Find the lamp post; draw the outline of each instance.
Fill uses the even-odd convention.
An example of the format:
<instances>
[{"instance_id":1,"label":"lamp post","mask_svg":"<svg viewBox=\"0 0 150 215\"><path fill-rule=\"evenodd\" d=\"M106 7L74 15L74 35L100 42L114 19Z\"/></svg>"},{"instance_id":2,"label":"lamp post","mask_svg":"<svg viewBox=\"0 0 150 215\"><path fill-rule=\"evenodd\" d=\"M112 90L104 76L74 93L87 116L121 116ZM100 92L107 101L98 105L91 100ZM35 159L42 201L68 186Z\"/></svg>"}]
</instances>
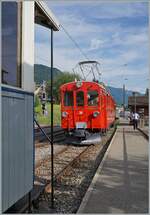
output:
<instances>
[{"instance_id":1,"label":"lamp post","mask_svg":"<svg viewBox=\"0 0 150 215\"><path fill-rule=\"evenodd\" d=\"M135 101L134 110L136 114L136 93L135 95Z\"/></svg>"},{"instance_id":2,"label":"lamp post","mask_svg":"<svg viewBox=\"0 0 150 215\"><path fill-rule=\"evenodd\" d=\"M123 115L125 119L125 83L123 83ZM125 78L124 81L129 79Z\"/></svg>"},{"instance_id":3,"label":"lamp post","mask_svg":"<svg viewBox=\"0 0 150 215\"><path fill-rule=\"evenodd\" d=\"M123 84L123 116L125 119L125 84Z\"/></svg>"},{"instance_id":4,"label":"lamp post","mask_svg":"<svg viewBox=\"0 0 150 215\"><path fill-rule=\"evenodd\" d=\"M136 114L136 92L133 92L134 96L134 111Z\"/></svg>"},{"instance_id":5,"label":"lamp post","mask_svg":"<svg viewBox=\"0 0 150 215\"><path fill-rule=\"evenodd\" d=\"M125 119L125 83L123 83L123 116ZM126 64L121 65L125 67L128 65ZM123 81L128 80L127 78L124 78Z\"/></svg>"}]
</instances>

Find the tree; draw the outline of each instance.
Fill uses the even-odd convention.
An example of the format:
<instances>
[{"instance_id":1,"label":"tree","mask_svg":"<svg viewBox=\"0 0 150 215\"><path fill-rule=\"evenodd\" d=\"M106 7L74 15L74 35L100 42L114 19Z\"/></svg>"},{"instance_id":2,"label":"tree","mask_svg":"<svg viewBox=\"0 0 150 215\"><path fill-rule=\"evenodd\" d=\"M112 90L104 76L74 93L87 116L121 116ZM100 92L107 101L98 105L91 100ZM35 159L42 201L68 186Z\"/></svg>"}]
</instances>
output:
<instances>
[{"instance_id":1,"label":"tree","mask_svg":"<svg viewBox=\"0 0 150 215\"><path fill-rule=\"evenodd\" d=\"M75 80L75 77L78 81L79 80L81 79L79 75L76 75L72 73L66 72L64 72L60 74L54 78L53 93L55 103L59 103L60 101L60 95L59 90L60 86L66 83L71 82ZM46 84L46 92L48 96L49 97L50 97L51 91L51 84L49 80Z\"/></svg>"},{"instance_id":2,"label":"tree","mask_svg":"<svg viewBox=\"0 0 150 215\"><path fill-rule=\"evenodd\" d=\"M39 106L40 102L38 95L35 95L35 97L34 106L37 107Z\"/></svg>"}]
</instances>

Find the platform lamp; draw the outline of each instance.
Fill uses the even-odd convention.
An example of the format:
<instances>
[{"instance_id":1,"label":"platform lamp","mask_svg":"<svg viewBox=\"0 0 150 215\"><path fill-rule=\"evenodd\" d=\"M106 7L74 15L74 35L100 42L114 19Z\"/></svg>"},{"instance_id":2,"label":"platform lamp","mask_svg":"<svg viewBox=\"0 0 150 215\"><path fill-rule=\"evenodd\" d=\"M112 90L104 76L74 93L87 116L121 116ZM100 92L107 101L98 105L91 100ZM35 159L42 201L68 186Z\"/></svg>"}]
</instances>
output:
<instances>
[{"instance_id":1,"label":"platform lamp","mask_svg":"<svg viewBox=\"0 0 150 215\"><path fill-rule=\"evenodd\" d=\"M125 83L123 83L123 115L125 119L125 94L126 96L125 91ZM129 80L126 78L124 78L124 81Z\"/></svg>"},{"instance_id":2,"label":"platform lamp","mask_svg":"<svg viewBox=\"0 0 150 215\"><path fill-rule=\"evenodd\" d=\"M122 102L123 106L123 117L125 117L125 85L124 81L129 79L125 78L123 78L123 88L122 93L123 91L122 96L122 100L123 104ZM129 64L125 64L121 65L121 67L124 67L128 65Z\"/></svg>"},{"instance_id":3,"label":"platform lamp","mask_svg":"<svg viewBox=\"0 0 150 215\"><path fill-rule=\"evenodd\" d=\"M136 114L136 92L133 92L134 100L134 111Z\"/></svg>"}]
</instances>

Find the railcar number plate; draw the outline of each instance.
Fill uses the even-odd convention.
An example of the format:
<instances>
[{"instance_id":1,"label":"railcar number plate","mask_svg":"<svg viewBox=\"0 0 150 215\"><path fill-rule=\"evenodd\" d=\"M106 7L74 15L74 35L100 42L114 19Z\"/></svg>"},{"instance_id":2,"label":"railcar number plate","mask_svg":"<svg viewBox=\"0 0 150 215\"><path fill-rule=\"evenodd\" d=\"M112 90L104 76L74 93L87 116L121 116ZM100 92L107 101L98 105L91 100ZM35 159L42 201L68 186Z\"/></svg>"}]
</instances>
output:
<instances>
[{"instance_id":1,"label":"railcar number plate","mask_svg":"<svg viewBox=\"0 0 150 215\"><path fill-rule=\"evenodd\" d=\"M87 123L85 122L76 122L76 128L79 129L86 129L87 127Z\"/></svg>"}]
</instances>

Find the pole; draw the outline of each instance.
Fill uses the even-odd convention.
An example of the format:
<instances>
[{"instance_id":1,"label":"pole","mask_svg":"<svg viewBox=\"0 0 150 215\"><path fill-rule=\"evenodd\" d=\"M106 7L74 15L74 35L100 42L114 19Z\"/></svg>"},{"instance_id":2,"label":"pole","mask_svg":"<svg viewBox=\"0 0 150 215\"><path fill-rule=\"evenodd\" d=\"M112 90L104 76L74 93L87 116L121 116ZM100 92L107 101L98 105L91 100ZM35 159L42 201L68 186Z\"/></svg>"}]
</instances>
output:
<instances>
[{"instance_id":1,"label":"pole","mask_svg":"<svg viewBox=\"0 0 150 215\"><path fill-rule=\"evenodd\" d=\"M123 114L125 118L125 84L123 84Z\"/></svg>"},{"instance_id":2,"label":"pole","mask_svg":"<svg viewBox=\"0 0 150 215\"><path fill-rule=\"evenodd\" d=\"M51 207L54 208L54 171L53 156L53 29L51 29Z\"/></svg>"},{"instance_id":3,"label":"pole","mask_svg":"<svg viewBox=\"0 0 150 215\"><path fill-rule=\"evenodd\" d=\"M31 208L31 190L28 195L28 202L29 200L28 209L28 213L32 213Z\"/></svg>"},{"instance_id":4,"label":"pole","mask_svg":"<svg viewBox=\"0 0 150 215\"><path fill-rule=\"evenodd\" d=\"M134 103L134 111L136 114L136 93L134 93L134 100L135 98Z\"/></svg>"}]
</instances>

